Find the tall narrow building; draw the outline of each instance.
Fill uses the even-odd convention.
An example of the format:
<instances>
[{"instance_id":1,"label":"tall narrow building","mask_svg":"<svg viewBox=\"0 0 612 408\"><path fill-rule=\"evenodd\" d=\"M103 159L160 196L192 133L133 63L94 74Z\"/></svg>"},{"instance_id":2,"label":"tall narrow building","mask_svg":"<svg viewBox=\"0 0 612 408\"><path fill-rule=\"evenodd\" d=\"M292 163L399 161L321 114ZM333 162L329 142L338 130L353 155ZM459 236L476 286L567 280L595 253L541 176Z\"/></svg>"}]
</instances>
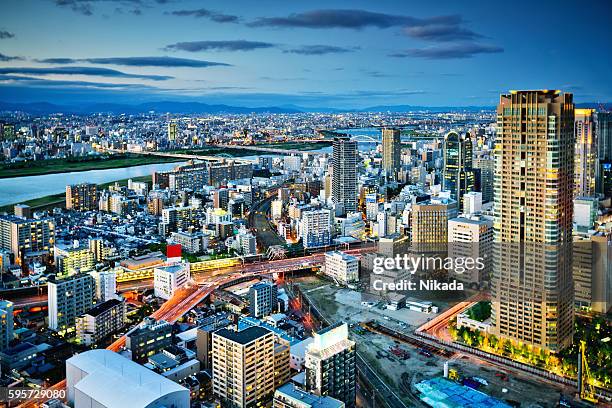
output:
<instances>
[{"instance_id":1,"label":"tall narrow building","mask_svg":"<svg viewBox=\"0 0 612 408\"><path fill-rule=\"evenodd\" d=\"M476 180L475 173L473 169L473 148L471 138L469 133L460 135L456 132L450 132L445 136L444 147L444 154L443 189L450 191L451 197L458 202L459 206L463 207L463 195L468 192L474 190L476 185Z\"/></svg>"},{"instance_id":2,"label":"tall narrow building","mask_svg":"<svg viewBox=\"0 0 612 408\"><path fill-rule=\"evenodd\" d=\"M574 197L586 197L595 195L596 185L595 175L598 164L597 138L595 126L595 109L575 109L575 159L574 182Z\"/></svg>"},{"instance_id":3,"label":"tall narrow building","mask_svg":"<svg viewBox=\"0 0 612 408\"><path fill-rule=\"evenodd\" d=\"M333 165L332 174L332 200L336 208L336 214L342 215L348 213L356 211L357 207L357 142L349 139L348 137L336 137L333 142L333 148L332 161Z\"/></svg>"},{"instance_id":4,"label":"tall narrow building","mask_svg":"<svg viewBox=\"0 0 612 408\"><path fill-rule=\"evenodd\" d=\"M597 192L603 194L607 197L612 196L612 112L596 112L596 130L598 150L598 173L596 176L597 180L596 181Z\"/></svg>"},{"instance_id":5,"label":"tall narrow building","mask_svg":"<svg viewBox=\"0 0 612 408\"><path fill-rule=\"evenodd\" d=\"M382 143L383 155L382 168L386 175L394 179L397 177L397 173L400 169L401 165L401 147L400 130L393 128L384 128L382 131Z\"/></svg>"},{"instance_id":6,"label":"tall narrow building","mask_svg":"<svg viewBox=\"0 0 612 408\"><path fill-rule=\"evenodd\" d=\"M328 396L343 402L347 408L354 408L356 396L356 355L355 342L348 339L348 325L344 323L338 323L313 334L314 340L307 348L305 356L306 376L306 385L309 391L319 396Z\"/></svg>"},{"instance_id":7,"label":"tall narrow building","mask_svg":"<svg viewBox=\"0 0 612 408\"><path fill-rule=\"evenodd\" d=\"M573 332L573 298L571 242L572 238L574 147L574 107L572 94L551 90L515 91L501 95L497 111L496 169L495 176L494 262L492 288L492 321L495 334L508 340L546 350L556 352L571 344Z\"/></svg>"},{"instance_id":8,"label":"tall narrow building","mask_svg":"<svg viewBox=\"0 0 612 408\"><path fill-rule=\"evenodd\" d=\"M168 123L168 127L167 132L169 141L175 141L177 136L178 130L178 126L176 122L172 121Z\"/></svg>"}]
</instances>

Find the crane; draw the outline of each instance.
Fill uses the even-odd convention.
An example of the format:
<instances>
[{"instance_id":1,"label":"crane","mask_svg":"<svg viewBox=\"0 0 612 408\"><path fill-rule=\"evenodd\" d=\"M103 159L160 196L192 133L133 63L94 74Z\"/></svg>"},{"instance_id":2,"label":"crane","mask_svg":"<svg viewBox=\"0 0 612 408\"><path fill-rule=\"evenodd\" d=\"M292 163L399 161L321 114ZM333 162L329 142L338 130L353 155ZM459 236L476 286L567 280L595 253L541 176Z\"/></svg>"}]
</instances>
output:
<instances>
[{"instance_id":1,"label":"crane","mask_svg":"<svg viewBox=\"0 0 612 408\"><path fill-rule=\"evenodd\" d=\"M595 387L591 384L591 376L586 353L586 341L581 339L578 360L578 385L579 395L581 399L595 404L597 403L597 399Z\"/></svg>"}]
</instances>

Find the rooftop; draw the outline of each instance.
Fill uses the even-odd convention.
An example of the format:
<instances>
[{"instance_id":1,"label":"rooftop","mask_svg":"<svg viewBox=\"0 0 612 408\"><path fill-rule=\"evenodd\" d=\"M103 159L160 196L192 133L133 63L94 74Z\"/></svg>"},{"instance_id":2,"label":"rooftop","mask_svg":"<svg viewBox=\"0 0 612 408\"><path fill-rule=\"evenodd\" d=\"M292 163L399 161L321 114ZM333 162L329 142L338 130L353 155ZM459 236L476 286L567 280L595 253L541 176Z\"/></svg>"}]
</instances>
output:
<instances>
[{"instance_id":1,"label":"rooftop","mask_svg":"<svg viewBox=\"0 0 612 408\"><path fill-rule=\"evenodd\" d=\"M104 302L97 305L91 309L87 312L84 314L96 317L113 308L121 304L123 302L117 299L111 299L109 300Z\"/></svg>"},{"instance_id":2,"label":"rooftop","mask_svg":"<svg viewBox=\"0 0 612 408\"><path fill-rule=\"evenodd\" d=\"M225 338L231 341L244 345L248 344L267 334L272 332L268 329L260 326L251 326L239 331L226 329L226 328L221 329L214 333L214 335L220 336Z\"/></svg>"},{"instance_id":3,"label":"rooftop","mask_svg":"<svg viewBox=\"0 0 612 408\"><path fill-rule=\"evenodd\" d=\"M327 396L317 396L309 393L297 387L295 384L287 383L277 389L275 393L275 398L279 397L300 403L303 407L322 408L342 408L345 406L342 402Z\"/></svg>"},{"instance_id":4,"label":"rooftop","mask_svg":"<svg viewBox=\"0 0 612 408\"><path fill-rule=\"evenodd\" d=\"M68 388L73 387L96 401L100 406L113 407L141 407L148 406L164 396L177 393L186 393L186 398L189 399L189 391L185 388L166 378L110 350L96 349L75 355L66 361ZM79 373L77 378L74 371L75 367Z\"/></svg>"}]
</instances>

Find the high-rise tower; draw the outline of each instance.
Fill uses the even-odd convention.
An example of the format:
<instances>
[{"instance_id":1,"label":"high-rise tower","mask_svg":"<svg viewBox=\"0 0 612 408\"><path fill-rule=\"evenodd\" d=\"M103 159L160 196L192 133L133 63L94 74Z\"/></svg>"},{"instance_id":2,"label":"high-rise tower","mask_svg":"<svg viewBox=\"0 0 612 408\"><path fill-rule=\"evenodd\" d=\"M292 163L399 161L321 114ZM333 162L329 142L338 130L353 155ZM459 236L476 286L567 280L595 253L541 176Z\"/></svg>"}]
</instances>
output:
<instances>
[{"instance_id":1,"label":"high-rise tower","mask_svg":"<svg viewBox=\"0 0 612 408\"><path fill-rule=\"evenodd\" d=\"M456 132L450 132L445 136L444 147L444 162L443 189L451 191L451 197L458 202L461 208L463 204L463 195L468 192L474 190L476 181L475 173L473 169L472 142L469 133L460 135Z\"/></svg>"},{"instance_id":2,"label":"high-rise tower","mask_svg":"<svg viewBox=\"0 0 612 408\"><path fill-rule=\"evenodd\" d=\"M382 131L382 144L383 156L382 167L387 176L391 176L394 180L397 176L397 172L400 170L401 164L401 147L400 130L392 128L384 128Z\"/></svg>"},{"instance_id":3,"label":"high-rise tower","mask_svg":"<svg viewBox=\"0 0 612 408\"><path fill-rule=\"evenodd\" d=\"M495 334L504 338L555 352L571 344L573 332L573 299L571 243L572 235L574 148L574 107L572 95L553 90L515 91L501 95L497 111L497 126L495 183L494 258L492 290L492 318Z\"/></svg>"},{"instance_id":4,"label":"high-rise tower","mask_svg":"<svg viewBox=\"0 0 612 408\"><path fill-rule=\"evenodd\" d=\"M575 156L574 187L575 197L592 196L595 194L595 178L597 166L597 136L595 130L595 109L575 109Z\"/></svg>"},{"instance_id":5,"label":"high-rise tower","mask_svg":"<svg viewBox=\"0 0 612 408\"><path fill-rule=\"evenodd\" d=\"M357 207L357 142L349 139L348 137L336 137L333 142L333 155L332 160L333 164L332 175L332 200L335 205L341 209L335 213L343 214L356 211Z\"/></svg>"}]
</instances>

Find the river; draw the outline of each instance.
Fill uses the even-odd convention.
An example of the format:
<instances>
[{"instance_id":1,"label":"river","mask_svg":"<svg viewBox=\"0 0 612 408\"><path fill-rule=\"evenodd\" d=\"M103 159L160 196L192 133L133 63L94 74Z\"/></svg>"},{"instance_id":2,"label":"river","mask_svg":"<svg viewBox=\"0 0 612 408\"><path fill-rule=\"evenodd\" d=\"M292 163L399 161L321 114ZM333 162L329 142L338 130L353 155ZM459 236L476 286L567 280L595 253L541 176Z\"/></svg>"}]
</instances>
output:
<instances>
[{"instance_id":1,"label":"river","mask_svg":"<svg viewBox=\"0 0 612 408\"><path fill-rule=\"evenodd\" d=\"M88 182L99 184L106 183L118 180L150 175L155 171L165 171L169 170L182 163L171 163L153 164L111 169L85 171L42 175L0 179L0 206L27 201L33 199L64 192L67 185Z\"/></svg>"}]
</instances>

